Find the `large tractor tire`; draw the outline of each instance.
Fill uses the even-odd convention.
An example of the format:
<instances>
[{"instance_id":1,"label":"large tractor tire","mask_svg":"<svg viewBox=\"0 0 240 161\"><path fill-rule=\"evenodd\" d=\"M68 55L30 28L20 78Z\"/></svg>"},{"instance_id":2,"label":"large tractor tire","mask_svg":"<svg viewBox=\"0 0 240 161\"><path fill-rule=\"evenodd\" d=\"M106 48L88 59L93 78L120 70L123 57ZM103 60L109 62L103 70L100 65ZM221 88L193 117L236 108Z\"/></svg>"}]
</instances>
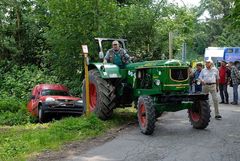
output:
<instances>
[{"instance_id":1,"label":"large tractor tire","mask_svg":"<svg viewBox=\"0 0 240 161\"><path fill-rule=\"evenodd\" d=\"M193 127L193 128L200 129L205 129L208 125L210 121L210 116L211 118L210 111L211 113L210 107L208 101L204 100L199 100L201 101L195 101L192 107L193 108L188 109L188 111L189 119Z\"/></svg>"},{"instance_id":2,"label":"large tractor tire","mask_svg":"<svg viewBox=\"0 0 240 161\"><path fill-rule=\"evenodd\" d=\"M116 99L115 90L114 86L109 83L105 80L101 78L99 71L95 69L89 71L89 85L90 105L90 111L95 113L100 119L105 120L110 119L113 113L113 109L114 109L116 105L115 100ZM84 107L86 110L86 92L85 79L83 82L83 101Z\"/></svg>"},{"instance_id":3,"label":"large tractor tire","mask_svg":"<svg viewBox=\"0 0 240 161\"><path fill-rule=\"evenodd\" d=\"M138 100L138 120L140 129L143 134L150 135L154 132L156 119L155 112L155 108L153 106L153 101L151 97L149 96L140 96Z\"/></svg>"}]
</instances>

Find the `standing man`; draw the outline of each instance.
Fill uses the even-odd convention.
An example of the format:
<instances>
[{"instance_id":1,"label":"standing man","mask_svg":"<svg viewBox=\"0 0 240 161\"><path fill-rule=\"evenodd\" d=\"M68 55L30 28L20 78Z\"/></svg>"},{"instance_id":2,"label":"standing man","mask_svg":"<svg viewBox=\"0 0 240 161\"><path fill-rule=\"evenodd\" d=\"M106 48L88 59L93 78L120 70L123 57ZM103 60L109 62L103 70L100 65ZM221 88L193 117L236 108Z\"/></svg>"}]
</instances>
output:
<instances>
[{"instance_id":1,"label":"standing man","mask_svg":"<svg viewBox=\"0 0 240 161\"><path fill-rule=\"evenodd\" d=\"M221 104L226 103L224 104L229 104L229 97L227 89L229 81L230 81L230 71L226 66L227 62L226 64L226 61L221 61L221 65L219 69L219 78L220 76L219 83L219 87L221 99L220 105Z\"/></svg>"},{"instance_id":2,"label":"standing man","mask_svg":"<svg viewBox=\"0 0 240 161\"><path fill-rule=\"evenodd\" d=\"M238 86L240 78L240 76L238 70L236 66L237 63L235 61L234 63L230 62L229 64L231 71L231 79L233 90L233 102L230 103L233 105L238 105Z\"/></svg>"},{"instance_id":3,"label":"standing man","mask_svg":"<svg viewBox=\"0 0 240 161\"><path fill-rule=\"evenodd\" d=\"M217 96L219 80L219 73L217 69L213 65L213 61L211 60L207 60L205 65L207 66L201 71L201 72L199 76L200 81L201 80L203 87L203 93L209 94L209 92L212 96L212 99L214 104L215 114L215 119L220 119L222 118L220 114L219 113L218 104L218 100Z\"/></svg>"},{"instance_id":4,"label":"standing man","mask_svg":"<svg viewBox=\"0 0 240 161\"><path fill-rule=\"evenodd\" d=\"M195 93L203 92L202 91L202 85L200 79L199 81L199 76L202 70L202 65L203 67L202 63L197 63L196 66L196 72L195 70L193 77L194 75L193 82L194 86L195 84Z\"/></svg>"},{"instance_id":5,"label":"standing man","mask_svg":"<svg viewBox=\"0 0 240 161\"><path fill-rule=\"evenodd\" d=\"M122 47L121 49L118 41L113 41L112 44L112 48L108 50L104 58L104 63L108 62L113 63L117 65L121 68L124 68L126 64L128 64L130 61L130 57L127 53Z\"/></svg>"}]
</instances>

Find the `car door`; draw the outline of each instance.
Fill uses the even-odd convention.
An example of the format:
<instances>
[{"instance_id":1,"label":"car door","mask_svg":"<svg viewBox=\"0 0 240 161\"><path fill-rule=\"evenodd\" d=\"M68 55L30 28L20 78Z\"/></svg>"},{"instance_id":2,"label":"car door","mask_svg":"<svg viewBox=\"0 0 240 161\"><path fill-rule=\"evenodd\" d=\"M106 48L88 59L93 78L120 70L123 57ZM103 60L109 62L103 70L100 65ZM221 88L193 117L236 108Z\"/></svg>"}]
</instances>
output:
<instances>
[{"instance_id":1,"label":"car door","mask_svg":"<svg viewBox=\"0 0 240 161\"><path fill-rule=\"evenodd\" d=\"M40 93L38 88L36 87L35 87L32 92L30 98L30 99L27 106L30 113L32 113L32 115L37 115L38 111L37 110L39 99L39 93Z\"/></svg>"}]
</instances>

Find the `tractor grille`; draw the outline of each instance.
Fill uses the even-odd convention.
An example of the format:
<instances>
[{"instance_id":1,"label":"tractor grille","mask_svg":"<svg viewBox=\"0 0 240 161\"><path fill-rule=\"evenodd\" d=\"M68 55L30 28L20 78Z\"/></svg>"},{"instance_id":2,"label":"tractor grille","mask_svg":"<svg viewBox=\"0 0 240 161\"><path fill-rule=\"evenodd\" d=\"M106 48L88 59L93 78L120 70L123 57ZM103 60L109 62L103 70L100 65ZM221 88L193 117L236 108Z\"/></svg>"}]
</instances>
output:
<instances>
[{"instance_id":1,"label":"tractor grille","mask_svg":"<svg viewBox=\"0 0 240 161\"><path fill-rule=\"evenodd\" d=\"M171 79L175 80L176 81L183 81L188 79L188 69L171 69Z\"/></svg>"}]
</instances>

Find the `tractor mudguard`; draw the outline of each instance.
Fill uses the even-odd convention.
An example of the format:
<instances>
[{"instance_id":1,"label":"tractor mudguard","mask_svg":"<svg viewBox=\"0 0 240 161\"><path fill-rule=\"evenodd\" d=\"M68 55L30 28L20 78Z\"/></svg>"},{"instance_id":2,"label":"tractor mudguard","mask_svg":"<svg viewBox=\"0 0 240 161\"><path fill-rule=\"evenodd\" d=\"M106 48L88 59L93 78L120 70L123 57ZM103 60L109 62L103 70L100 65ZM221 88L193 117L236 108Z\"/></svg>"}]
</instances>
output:
<instances>
[{"instance_id":1,"label":"tractor mudguard","mask_svg":"<svg viewBox=\"0 0 240 161\"><path fill-rule=\"evenodd\" d=\"M110 63L90 63L89 66L89 70L94 69L98 69L99 73L100 71L101 78L105 79L112 78L122 78L122 75L120 73L120 69L117 65Z\"/></svg>"}]
</instances>

